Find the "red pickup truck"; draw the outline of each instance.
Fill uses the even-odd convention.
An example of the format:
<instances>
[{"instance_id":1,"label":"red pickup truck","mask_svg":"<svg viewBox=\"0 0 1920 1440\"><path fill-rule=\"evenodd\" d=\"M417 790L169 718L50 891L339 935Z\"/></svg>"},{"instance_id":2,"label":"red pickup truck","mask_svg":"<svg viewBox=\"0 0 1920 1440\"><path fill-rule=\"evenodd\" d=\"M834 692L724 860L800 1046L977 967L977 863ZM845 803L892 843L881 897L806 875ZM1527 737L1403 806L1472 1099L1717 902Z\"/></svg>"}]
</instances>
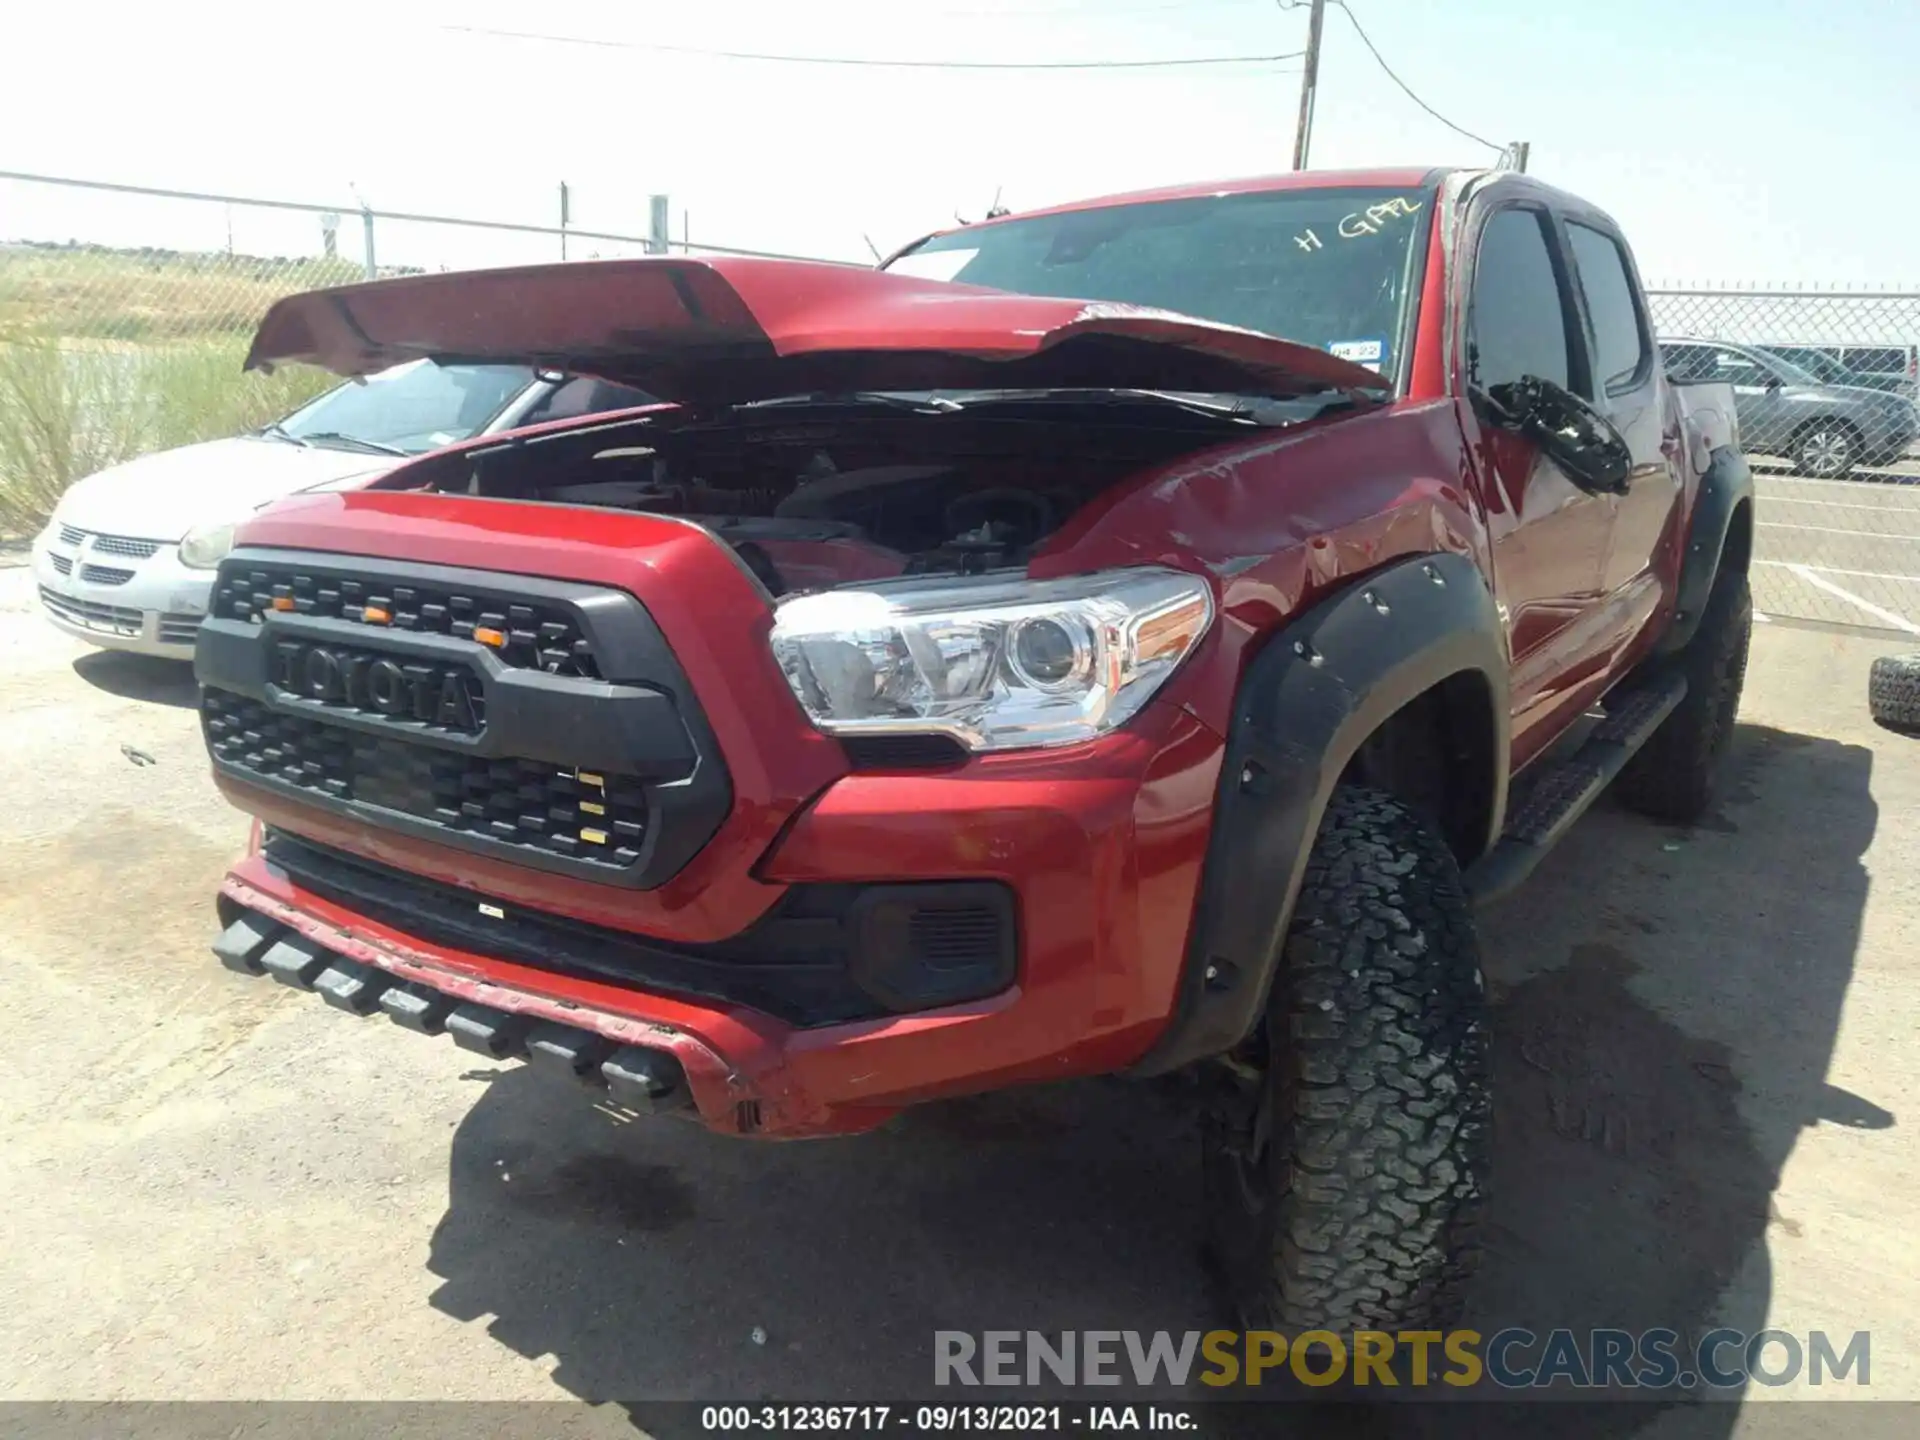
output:
<instances>
[{"instance_id":1,"label":"red pickup truck","mask_svg":"<svg viewBox=\"0 0 1920 1440\"><path fill-rule=\"evenodd\" d=\"M1668 820L1701 813L1732 726L1746 661L1753 496L1745 463L1664 375L1629 248L1605 214L1519 174L1406 170L1295 175L1110 198L933 235L877 270L754 260L659 259L415 277L290 297L265 316L248 363L310 362L352 376L410 359L521 364L638 387L670 403L478 440L402 466L364 492L293 498L250 520L223 565L196 654L205 734L219 787L260 823L219 893L221 961L498 1058L524 1057L639 1111L678 1113L732 1135L788 1137L857 1133L934 1098L1101 1072L1192 1078L1213 1254L1248 1323L1341 1330L1435 1324L1458 1310L1486 1180L1490 1089L1475 906L1515 885L1604 788Z\"/></svg>"}]
</instances>

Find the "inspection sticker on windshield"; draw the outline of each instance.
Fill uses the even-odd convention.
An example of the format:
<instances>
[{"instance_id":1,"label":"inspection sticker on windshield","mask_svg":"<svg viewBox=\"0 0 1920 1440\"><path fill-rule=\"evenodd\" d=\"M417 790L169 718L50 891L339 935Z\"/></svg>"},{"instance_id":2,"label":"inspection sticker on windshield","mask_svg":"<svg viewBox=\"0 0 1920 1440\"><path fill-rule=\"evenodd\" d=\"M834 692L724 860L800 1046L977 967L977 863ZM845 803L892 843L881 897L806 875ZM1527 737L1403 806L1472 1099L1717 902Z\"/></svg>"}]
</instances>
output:
<instances>
[{"instance_id":1,"label":"inspection sticker on windshield","mask_svg":"<svg viewBox=\"0 0 1920 1440\"><path fill-rule=\"evenodd\" d=\"M1330 342L1327 347L1328 351L1337 358L1349 361L1378 373L1382 373L1388 357L1388 348L1386 340L1377 338Z\"/></svg>"}]
</instances>

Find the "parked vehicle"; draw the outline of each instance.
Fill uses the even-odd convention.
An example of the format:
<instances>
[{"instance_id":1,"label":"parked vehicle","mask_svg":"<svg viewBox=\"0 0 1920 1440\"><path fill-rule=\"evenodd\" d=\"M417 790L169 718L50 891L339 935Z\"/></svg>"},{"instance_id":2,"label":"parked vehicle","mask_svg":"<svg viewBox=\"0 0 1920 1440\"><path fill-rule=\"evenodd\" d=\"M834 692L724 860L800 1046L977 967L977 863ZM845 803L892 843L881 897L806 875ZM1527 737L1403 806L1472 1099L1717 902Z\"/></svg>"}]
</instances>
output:
<instances>
[{"instance_id":1,"label":"parked vehicle","mask_svg":"<svg viewBox=\"0 0 1920 1440\"><path fill-rule=\"evenodd\" d=\"M1920 345L1769 344L1759 347L1807 370L1825 382L1860 386L1915 399L1920 397Z\"/></svg>"},{"instance_id":2,"label":"parked vehicle","mask_svg":"<svg viewBox=\"0 0 1920 1440\"><path fill-rule=\"evenodd\" d=\"M1910 400L1858 386L1831 384L1778 355L1756 346L1676 337L1660 341L1668 372L1681 379L1719 382L1733 387L1743 443L1749 453L1789 458L1798 472L1816 478L1841 479L1860 464L1882 466L1901 458L1920 432L1920 414Z\"/></svg>"},{"instance_id":3,"label":"parked vehicle","mask_svg":"<svg viewBox=\"0 0 1920 1440\"><path fill-rule=\"evenodd\" d=\"M328 391L284 419L250 434L149 454L80 480L63 496L49 524L32 545L32 562L43 612L56 627L98 646L190 661L213 583L214 569L229 546L236 522L262 505L293 492L357 487L410 458L444 444L528 424L649 403L649 396L593 378L540 378L528 365L444 365L414 360Z\"/></svg>"},{"instance_id":4,"label":"parked vehicle","mask_svg":"<svg viewBox=\"0 0 1920 1440\"><path fill-rule=\"evenodd\" d=\"M251 360L367 370L406 347L501 363L542 359L668 398L675 407L451 447L353 492L283 500L244 524L198 641L204 729L219 787L260 824L219 891L220 960L497 1058L523 1057L634 1111L681 1114L728 1135L788 1137L859 1133L922 1101L1071 1076L1185 1074L1202 1124L1210 1248L1249 1323L1386 1330L1441 1321L1458 1307L1487 1180L1490 1055L1474 907L1515 887L1604 788L1668 821L1703 813L1731 731L1747 655L1753 499L1721 386L1676 387L1663 370L1629 248L1604 213L1522 174L1407 170L1290 175L1095 201L932 236L881 272L781 261L660 259L409 279L282 300L256 335Z\"/></svg>"}]
</instances>

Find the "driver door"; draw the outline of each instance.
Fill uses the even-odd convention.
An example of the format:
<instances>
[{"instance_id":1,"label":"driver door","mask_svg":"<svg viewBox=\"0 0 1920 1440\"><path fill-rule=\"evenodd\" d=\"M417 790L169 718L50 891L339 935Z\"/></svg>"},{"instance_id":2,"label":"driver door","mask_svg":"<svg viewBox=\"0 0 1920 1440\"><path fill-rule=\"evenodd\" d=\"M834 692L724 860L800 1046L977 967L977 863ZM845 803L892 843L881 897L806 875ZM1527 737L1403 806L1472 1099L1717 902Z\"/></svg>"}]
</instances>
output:
<instances>
[{"instance_id":1,"label":"driver door","mask_svg":"<svg viewBox=\"0 0 1920 1440\"><path fill-rule=\"evenodd\" d=\"M1468 446L1488 513L1496 600L1506 626L1511 657L1513 763L1524 765L1559 728L1554 722L1586 698L1591 680L1603 675L1608 655L1603 580L1617 512L1610 496L1583 488L1531 440L1488 423L1478 403L1467 411ZM1559 236L1544 208L1523 204L1492 209L1475 234L1464 351L1470 396L1532 374L1582 394L1586 387L1586 348Z\"/></svg>"}]
</instances>

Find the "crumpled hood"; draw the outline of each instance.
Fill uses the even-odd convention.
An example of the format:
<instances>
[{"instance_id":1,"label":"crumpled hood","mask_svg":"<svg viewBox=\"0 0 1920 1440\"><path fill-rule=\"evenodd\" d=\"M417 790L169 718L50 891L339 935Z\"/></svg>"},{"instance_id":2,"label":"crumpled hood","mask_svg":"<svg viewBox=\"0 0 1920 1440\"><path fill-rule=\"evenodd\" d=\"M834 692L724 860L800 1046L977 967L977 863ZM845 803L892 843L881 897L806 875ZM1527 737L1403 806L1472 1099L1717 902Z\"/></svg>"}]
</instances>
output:
<instances>
[{"instance_id":1,"label":"crumpled hood","mask_svg":"<svg viewBox=\"0 0 1920 1440\"><path fill-rule=\"evenodd\" d=\"M57 509L57 520L85 530L162 541L177 541L192 527L240 518L262 505L303 489L378 475L398 464L400 460L252 437L231 437L149 454L84 478L69 489Z\"/></svg>"},{"instance_id":2,"label":"crumpled hood","mask_svg":"<svg viewBox=\"0 0 1920 1440\"><path fill-rule=\"evenodd\" d=\"M448 363L513 363L596 376L684 404L725 404L809 392L991 388L1130 388L1290 395L1340 388L1377 388L1378 375L1309 346L1145 306L1025 295L832 264L731 258L705 260L661 258L424 275L311 292L283 299L267 311L248 356L249 369L297 360L355 376L421 357Z\"/></svg>"}]
</instances>

